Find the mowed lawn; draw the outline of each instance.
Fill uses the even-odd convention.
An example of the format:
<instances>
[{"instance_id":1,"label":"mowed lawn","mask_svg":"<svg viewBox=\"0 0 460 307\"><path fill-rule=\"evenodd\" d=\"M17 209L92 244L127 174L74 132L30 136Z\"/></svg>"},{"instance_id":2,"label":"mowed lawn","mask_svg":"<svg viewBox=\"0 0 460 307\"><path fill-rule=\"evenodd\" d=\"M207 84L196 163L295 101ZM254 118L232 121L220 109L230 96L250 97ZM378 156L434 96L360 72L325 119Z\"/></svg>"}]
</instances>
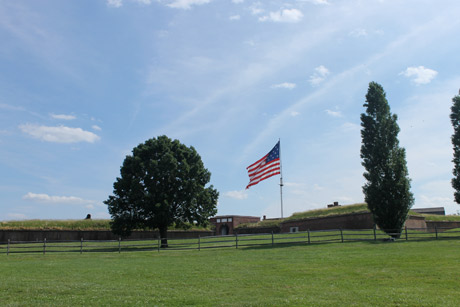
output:
<instances>
[{"instance_id":1,"label":"mowed lawn","mask_svg":"<svg viewBox=\"0 0 460 307\"><path fill-rule=\"evenodd\" d=\"M148 252L102 253L24 254L0 255L0 305L5 306L84 306L188 306L362 306L460 306L460 240L407 241L395 242L361 242L254 248Z\"/></svg>"}]
</instances>

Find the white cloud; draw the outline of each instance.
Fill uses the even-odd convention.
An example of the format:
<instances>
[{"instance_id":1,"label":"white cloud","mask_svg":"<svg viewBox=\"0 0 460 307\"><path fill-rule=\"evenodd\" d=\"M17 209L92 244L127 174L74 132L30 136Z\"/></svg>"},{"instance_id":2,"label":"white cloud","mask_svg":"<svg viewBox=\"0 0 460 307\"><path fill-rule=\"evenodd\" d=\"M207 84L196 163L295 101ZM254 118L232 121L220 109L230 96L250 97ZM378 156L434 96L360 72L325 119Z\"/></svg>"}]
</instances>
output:
<instances>
[{"instance_id":1,"label":"white cloud","mask_svg":"<svg viewBox=\"0 0 460 307\"><path fill-rule=\"evenodd\" d=\"M308 2L312 3L316 5L329 5L330 3L326 0L299 0L297 1L304 2Z\"/></svg>"},{"instance_id":2,"label":"white cloud","mask_svg":"<svg viewBox=\"0 0 460 307\"><path fill-rule=\"evenodd\" d=\"M185 9L192 9L190 8L194 5L201 5L206 4L211 2L213 0L175 0L170 3L170 4L166 5L172 8Z\"/></svg>"},{"instance_id":3,"label":"white cloud","mask_svg":"<svg viewBox=\"0 0 460 307\"><path fill-rule=\"evenodd\" d=\"M232 0L232 2L236 4L242 3L245 1L243 0Z\"/></svg>"},{"instance_id":4,"label":"white cloud","mask_svg":"<svg viewBox=\"0 0 460 307\"><path fill-rule=\"evenodd\" d=\"M19 213L8 213L7 216L8 219L17 220L22 220L27 219L27 216L25 214Z\"/></svg>"},{"instance_id":5,"label":"white cloud","mask_svg":"<svg viewBox=\"0 0 460 307\"><path fill-rule=\"evenodd\" d=\"M340 129L345 132L350 131L360 131L361 127L360 125L353 123L347 122L343 124Z\"/></svg>"},{"instance_id":6,"label":"white cloud","mask_svg":"<svg viewBox=\"0 0 460 307\"><path fill-rule=\"evenodd\" d=\"M413 76L412 81L417 85L430 83L436 76L438 73L437 71L427 68L426 69L424 66L420 66L416 67L409 67L404 71L399 74L409 78Z\"/></svg>"},{"instance_id":7,"label":"white cloud","mask_svg":"<svg viewBox=\"0 0 460 307\"><path fill-rule=\"evenodd\" d=\"M63 126L52 127L48 126L41 126L30 124L26 124L24 125L20 125L19 127L23 132L28 134L35 138L45 141L49 142L64 143L69 143L86 142L93 143L101 138L92 132L86 131L80 128L74 128Z\"/></svg>"},{"instance_id":8,"label":"white cloud","mask_svg":"<svg viewBox=\"0 0 460 307\"><path fill-rule=\"evenodd\" d=\"M26 110L22 107L9 105L8 104L0 103L0 109L3 109L9 111L24 111Z\"/></svg>"},{"instance_id":9,"label":"white cloud","mask_svg":"<svg viewBox=\"0 0 460 307\"><path fill-rule=\"evenodd\" d=\"M72 120L76 119L76 116L72 115L58 114L50 114L51 117L55 119L66 120Z\"/></svg>"},{"instance_id":10,"label":"white cloud","mask_svg":"<svg viewBox=\"0 0 460 307\"><path fill-rule=\"evenodd\" d=\"M320 184L314 184L313 186L313 190L316 191L321 191L325 189L324 187L319 185Z\"/></svg>"},{"instance_id":11,"label":"white cloud","mask_svg":"<svg viewBox=\"0 0 460 307\"><path fill-rule=\"evenodd\" d=\"M314 74L310 76L310 83L315 86L318 85L326 79L326 78L330 73L328 69L325 66L321 65L315 68L315 72Z\"/></svg>"},{"instance_id":12,"label":"white cloud","mask_svg":"<svg viewBox=\"0 0 460 307\"><path fill-rule=\"evenodd\" d=\"M333 117L339 118L343 116L341 112L339 111L334 111L327 109L324 111L329 115Z\"/></svg>"},{"instance_id":13,"label":"white cloud","mask_svg":"<svg viewBox=\"0 0 460 307\"><path fill-rule=\"evenodd\" d=\"M224 192L224 196L235 199L240 199L238 200L246 199L248 196L247 192L243 190L241 191L229 191L225 193Z\"/></svg>"},{"instance_id":14,"label":"white cloud","mask_svg":"<svg viewBox=\"0 0 460 307\"><path fill-rule=\"evenodd\" d=\"M283 82L285 83L276 84L272 85L272 88L278 88L293 89L297 86L296 85L295 83Z\"/></svg>"},{"instance_id":15,"label":"white cloud","mask_svg":"<svg viewBox=\"0 0 460 307\"><path fill-rule=\"evenodd\" d=\"M240 20L240 15L233 15L229 17L229 20Z\"/></svg>"},{"instance_id":16,"label":"white cloud","mask_svg":"<svg viewBox=\"0 0 460 307\"><path fill-rule=\"evenodd\" d=\"M100 131L103 129L97 125L93 125L92 128L93 130Z\"/></svg>"},{"instance_id":17,"label":"white cloud","mask_svg":"<svg viewBox=\"0 0 460 307\"><path fill-rule=\"evenodd\" d=\"M302 113L295 111L293 111L289 114L293 117L295 117L301 114Z\"/></svg>"},{"instance_id":18,"label":"white cloud","mask_svg":"<svg viewBox=\"0 0 460 307\"><path fill-rule=\"evenodd\" d=\"M349 33L350 36L355 37L363 37L368 36L368 31L367 33L366 29L358 28L356 29L355 29Z\"/></svg>"},{"instance_id":19,"label":"white cloud","mask_svg":"<svg viewBox=\"0 0 460 307\"><path fill-rule=\"evenodd\" d=\"M283 9L283 10L275 12L270 12L269 15L263 16L259 18L259 21L267 21L280 22L284 22L293 23L298 22L303 18L303 14L300 10L296 9Z\"/></svg>"},{"instance_id":20,"label":"white cloud","mask_svg":"<svg viewBox=\"0 0 460 307\"><path fill-rule=\"evenodd\" d=\"M38 194L30 192L23 196L24 201L25 200L29 200L43 203L56 204L85 204L85 205L89 204L94 203L94 201L88 200L73 196L51 196L47 194Z\"/></svg>"},{"instance_id":21,"label":"white cloud","mask_svg":"<svg viewBox=\"0 0 460 307\"><path fill-rule=\"evenodd\" d=\"M112 7L113 7L117 8L122 6L122 0L107 0L107 6Z\"/></svg>"},{"instance_id":22,"label":"white cloud","mask_svg":"<svg viewBox=\"0 0 460 307\"><path fill-rule=\"evenodd\" d=\"M261 8L262 4L259 2L254 2L249 8L249 9L253 15L258 15L263 13L264 11L265 10Z\"/></svg>"},{"instance_id":23,"label":"white cloud","mask_svg":"<svg viewBox=\"0 0 460 307\"><path fill-rule=\"evenodd\" d=\"M141 3L139 4L150 5L152 2L152 0L133 0L136 2Z\"/></svg>"}]
</instances>

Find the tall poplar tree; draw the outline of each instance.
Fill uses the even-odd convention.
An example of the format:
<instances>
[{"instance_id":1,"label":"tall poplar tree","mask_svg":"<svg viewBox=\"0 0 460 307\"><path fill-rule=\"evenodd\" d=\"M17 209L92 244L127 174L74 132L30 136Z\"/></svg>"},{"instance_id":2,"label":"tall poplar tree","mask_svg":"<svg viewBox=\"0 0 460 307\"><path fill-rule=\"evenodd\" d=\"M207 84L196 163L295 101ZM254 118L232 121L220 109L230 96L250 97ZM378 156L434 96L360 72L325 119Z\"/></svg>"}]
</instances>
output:
<instances>
[{"instance_id":1,"label":"tall poplar tree","mask_svg":"<svg viewBox=\"0 0 460 307\"><path fill-rule=\"evenodd\" d=\"M399 146L398 134L400 130L397 121L397 115L391 114L389 105L383 87L377 83L371 82L366 96L365 113L361 114L361 131L362 141L361 152L362 164L365 168L364 176L367 181L363 187L363 191L368 208L372 213L377 226L393 237L398 237L404 225L414 201L413 195L410 191L410 181L406 164L405 149Z\"/></svg>"},{"instance_id":2,"label":"tall poplar tree","mask_svg":"<svg viewBox=\"0 0 460 307\"><path fill-rule=\"evenodd\" d=\"M451 113L450 117L454 129L454 133L451 138L453 146L454 154L453 162L454 164L453 173L454 177L453 177L451 182L454 190L454 198L457 203L460 204L460 95L456 95L452 100L453 104L451 108Z\"/></svg>"}]
</instances>

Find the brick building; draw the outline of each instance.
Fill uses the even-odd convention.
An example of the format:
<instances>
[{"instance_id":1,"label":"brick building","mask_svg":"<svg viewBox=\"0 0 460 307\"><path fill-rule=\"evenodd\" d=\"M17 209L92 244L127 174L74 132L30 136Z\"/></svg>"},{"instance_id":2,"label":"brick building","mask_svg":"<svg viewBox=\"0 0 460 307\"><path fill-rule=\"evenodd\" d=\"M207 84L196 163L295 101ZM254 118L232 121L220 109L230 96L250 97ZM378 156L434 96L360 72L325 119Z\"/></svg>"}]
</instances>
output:
<instances>
[{"instance_id":1,"label":"brick building","mask_svg":"<svg viewBox=\"0 0 460 307\"><path fill-rule=\"evenodd\" d=\"M256 223L260 221L260 217L249 216L229 215L224 215L220 216L217 216L210 218L210 223L215 226L216 235L227 235L234 234L234 228L239 225L245 223Z\"/></svg>"}]
</instances>

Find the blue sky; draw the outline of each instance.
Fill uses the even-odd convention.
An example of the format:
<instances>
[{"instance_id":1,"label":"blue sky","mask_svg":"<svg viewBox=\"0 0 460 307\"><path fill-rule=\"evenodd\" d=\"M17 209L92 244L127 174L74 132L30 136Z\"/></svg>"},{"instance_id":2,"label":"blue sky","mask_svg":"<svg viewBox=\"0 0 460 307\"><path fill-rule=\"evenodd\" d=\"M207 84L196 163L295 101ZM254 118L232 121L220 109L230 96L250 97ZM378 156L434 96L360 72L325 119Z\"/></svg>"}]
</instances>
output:
<instances>
[{"instance_id":1,"label":"blue sky","mask_svg":"<svg viewBox=\"0 0 460 307\"><path fill-rule=\"evenodd\" d=\"M448 214L457 213L460 208L453 200L453 191L450 184L452 165L450 106L460 87L460 40L460 3L456 0L435 1L413 0L301 0L287 1L215 0L158 0L0 1L0 220L27 219L81 219L89 213L98 218L109 218L104 201L109 196L123 160L135 146L150 138L165 135L196 148L212 175L211 182L220 192L218 214L229 214L280 217L279 177L273 177L245 191L248 181L246 167L267 153L280 138L284 183L284 216L301 211L325 207L335 201L345 204L362 202L363 169L360 158L360 119L369 82L374 80L384 87L393 113L398 115L400 145L406 148L408 166L416 207L445 207Z\"/></svg>"}]
</instances>

